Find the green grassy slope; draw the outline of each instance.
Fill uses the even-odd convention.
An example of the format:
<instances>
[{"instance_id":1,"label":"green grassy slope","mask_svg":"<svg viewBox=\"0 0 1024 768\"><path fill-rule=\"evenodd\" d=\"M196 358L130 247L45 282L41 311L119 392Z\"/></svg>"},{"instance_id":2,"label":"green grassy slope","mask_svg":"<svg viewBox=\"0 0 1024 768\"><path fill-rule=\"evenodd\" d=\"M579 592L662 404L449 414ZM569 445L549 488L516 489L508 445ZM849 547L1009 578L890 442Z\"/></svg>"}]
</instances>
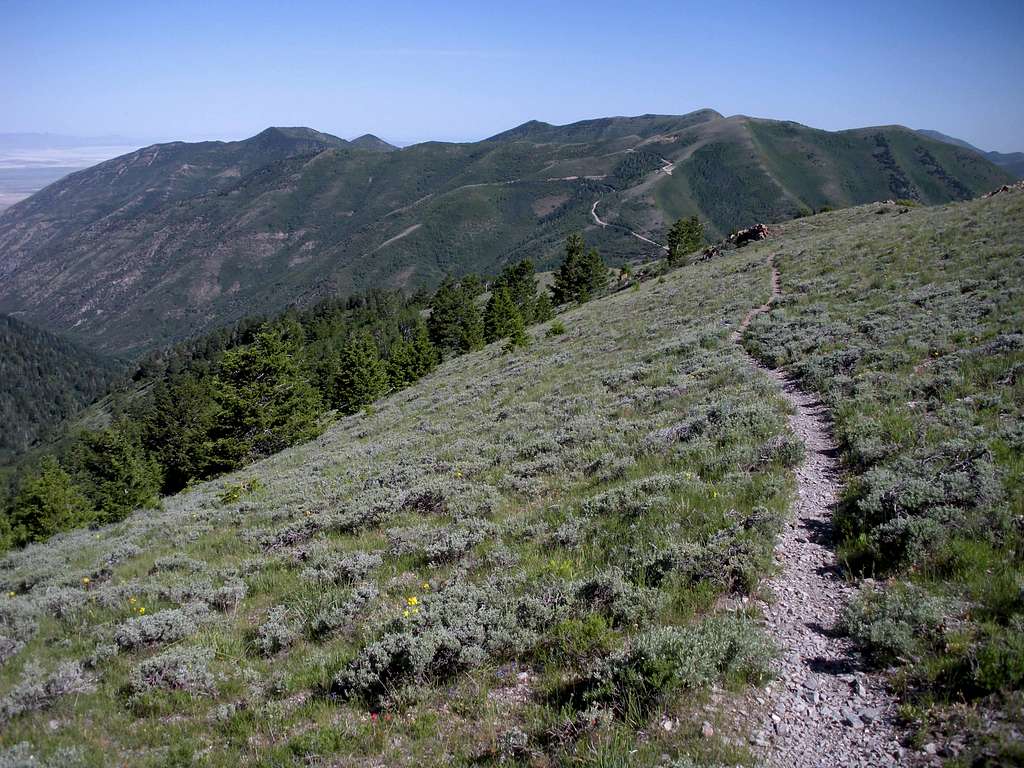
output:
<instances>
[{"instance_id":1,"label":"green grassy slope","mask_svg":"<svg viewBox=\"0 0 1024 768\"><path fill-rule=\"evenodd\" d=\"M158 145L71 176L0 215L0 308L108 351L137 354L241 318L258 306L271 311L328 294L358 292L374 286L433 287L445 273L493 272L527 256L544 269L555 266L566 234L581 229L612 263L656 255L657 247L641 245L629 228L659 243L674 218L695 214L706 221L712 238L760 221L782 220L816 209L905 197L932 204L973 196L1010 181L1010 176L973 153L898 127L831 133L794 124L719 115L707 110L688 115L598 119L560 127L531 122L486 141L456 145L434 141L384 153L300 129L272 129L244 142ZM589 213L596 200L603 219L619 226L599 227Z\"/></svg>"},{"instance_id":2,"label":"green grassy slope","mask_svg":"<svg viewBox=\"0 0 1024 768\"><path fill-rule=\"evenodd\" d=\"M873 662L902 669L894 679L913 738L967 744L966 755L1011 759L1020 710L1021 586L1021 269L1024 193L939 207L868 206L787 222L776 237L561 314L562 334L535 327L529 348L506 356L493 347L457 359L363 415L341 420L317 440L180 495L110 528L68 533L0 559L0 743L68 764L67 748L85 765L206 764L382 763L389 765L464 765L516 760L542 765L653 765L668 757L729 764L752 762L736 744L727 701L765 677L771 653L738 595L755 594L792 489L791 469L801 452L786 431L785 406L769 378L752 370L728 336L745 313L768 297L768 255L781 269L782 296L769 314L754 321L743 342L762 359L786 366L830 403L851 479L839 520L846 562L873 576L846 622ZM703 720L714 722L716 736L701 736Z\"/></svg>"},{"instance_id":3,"label":"green grassy slope","mask_svg":"<svg viewBox=\"0 0 1024 768\"><path fill-rule=\"evenodd\" d=\"M565 333L548 335L540 325L528 350L504 356L495 346L448 363L419 384L379 403L371 414L341 420L318 440L166 501L161 511L141 511L117 527L68 533L0 561L1 745L20 743L46 759L62 748L77 749L85 765L167 765L195 754L204 765L299 765L311 761L464 766L533 753L541 764L630 760L648 764L665 754L749 762L742 749L699 733L709 716L725 734L731 726L699 708L713 682L737 689L764 676L771 653L746 615L724 612L718 597L749 592L770 560L773 539L791 488L788 466L798 456L786 434L784 405L767 379L754 373L727 335L748 309L768 296L768 270L760 260L741 253L561 314ZM666 718L681 721L671 732L658 725Z\"/></svg>"},{"instance_id":4,"label":"green grassy slope","mask_svg":"<svg viewBox=\"0 0 1024 768\"><path fill-rule=\"evenodd\" d=\"M878 665L898 664L897 688L906 703L904 712L919 744L935 741L956 751L965 739L978 764L1013 764L1022 715L1024 672L1024 400L1024 193L1016 191L961 205L912 209L884 205L835 213L784 226L780 242L759 247L774 254L782 277L782 296L773 310L753 323L745 339L750 349L772 365L784 365L824 398L834 414L850 478L838 522L844 537L841 555L853 569L882 581L865 589L847 618L848 627Z\"/></svg>"}]
</instances>

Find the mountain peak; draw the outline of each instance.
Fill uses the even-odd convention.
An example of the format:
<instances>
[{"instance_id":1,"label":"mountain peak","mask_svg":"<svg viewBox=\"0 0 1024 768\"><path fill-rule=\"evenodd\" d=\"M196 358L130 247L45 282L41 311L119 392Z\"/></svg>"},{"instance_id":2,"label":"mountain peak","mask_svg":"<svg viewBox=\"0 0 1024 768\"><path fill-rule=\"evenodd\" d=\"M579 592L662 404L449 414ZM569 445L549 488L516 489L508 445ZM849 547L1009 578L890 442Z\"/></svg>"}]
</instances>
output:
<instances>
[{"instance_id":1,"label":"mountain peak","mask_svg":"<svg viewBox=\"0 0 1024 768\"><path fill-rule=\"evenodd\" d=\"M287 143L320 145L324 148L345 146L349 143L338 137L306 127L287 127L271 126L246 141L256 144L269 145L277 145Z\"/></svg>"},{"instance_id":2,"label":"mountain peak","mask_svg":"<svg viewBox=\"0 0 1024 768\"><path fill-rule=\"evenodd\" d=\"M356 148L372 151L389 152L399 148L372 134L368 133L351 140L350 145Z\"/></svg>"}]
</instances>

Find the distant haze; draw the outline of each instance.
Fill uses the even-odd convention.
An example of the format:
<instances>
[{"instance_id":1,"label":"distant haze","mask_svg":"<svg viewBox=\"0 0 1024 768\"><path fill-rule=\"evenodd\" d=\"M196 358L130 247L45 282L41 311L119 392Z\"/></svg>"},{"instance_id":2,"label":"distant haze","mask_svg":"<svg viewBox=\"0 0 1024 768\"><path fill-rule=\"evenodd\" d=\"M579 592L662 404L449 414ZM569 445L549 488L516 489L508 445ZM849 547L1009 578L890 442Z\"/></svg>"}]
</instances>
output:
<instances>
[{"instance_id":1,"label":"distant haze","mask_svg":"<svg viewBox=\"0 0 1024 768\"><path fill-rule=\"evenodd\" d=\"M76 137L48 134L0 134L0 210L10 206L45 186L73 172L134 150L141 144L122 137Z\"/></svg>"}]
</instances>

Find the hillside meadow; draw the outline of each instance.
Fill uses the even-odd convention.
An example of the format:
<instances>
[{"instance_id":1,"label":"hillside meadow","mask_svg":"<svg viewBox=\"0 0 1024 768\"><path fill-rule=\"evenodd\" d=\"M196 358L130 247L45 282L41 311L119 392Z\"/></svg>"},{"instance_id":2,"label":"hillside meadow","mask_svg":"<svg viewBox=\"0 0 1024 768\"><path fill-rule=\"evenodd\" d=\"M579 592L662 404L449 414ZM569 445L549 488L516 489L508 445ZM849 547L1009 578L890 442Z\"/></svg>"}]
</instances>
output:
<instances>
[{"instance_id":1,"label":"hillside meadow","mask_svg":"<svg viewBox=\"0 0 1024 768\"><path fill-rule=\"evenodd\" d=\"M1024 704L1020 691L1024 683L1024 282L1024 194L1019 188L989 198L934 208L879 204L825 215L783 227L780 239L757 247L773 255L781 274L781 298L749 327L744 343L765 364L785 367L808 389L820 393L833 415L849 478L836 521L841 537L839 556L853 574L867 579L846 614L843 629L859 642L874 667L895 669L893 682L913 744L944 743L967 764L1020 764Z\"/></svg>"},{"instance_id":2,"label":"hillside meadow","mask_svg":"<svg viewBox=\"0 0 1024 768\"><path fill-rule=\"evenodd\" d=\"M774 648L760 627L757 607L779 529L790 507L802 445L788 432L786 406L770 378L751 367L743 348L771 366L783 366L830 406L847 487L836 515L840 559L861 587L838 628L858 641L868 665L889 671L911 747L937 741L953 764L1000 765L1020 758L1024 596L1021 407L1024 192L938 207L878 203L775 226L772 238L672 272L567 311L529 330L530 345L508 353L498 344L452 360L410 387L332 425L322 436L223 478L194 487L114 526L66 533L0 559L0 735L4 758L16 765L630 765L753 765L745 731L727 713L773 679ZM735 345L729 335L770 294L769 256L781 272L780 296Z\"/></svg>"},{"instance_id":3,"label":"hillside meadow","mask_svg":"<svg viewBox=\"0 0 1024 768\"><path fill-rule=\"evenodd\" d=\"M728 610L722 596L748 594L766 568L791 489L790 469L801 449L787 433L783 401L727 338L746 311L769 295L768 267L740 251L719 261L681 270L564 313L549 324L533 327L527 349L505 354L497 344L447 363L423 381L356 416L340 420L319 439L165 501L160 511L141 511L115 527L67 533L4 557L2 573L0 700L3 746L40 755L41 764L132 765L461 764L501 762L606 764L661 759L749 762L745 748L726 738L701 736L706 698L715 685L736 691L768 679L774 652L747 611Z\"/></svg>"}]
</instances>

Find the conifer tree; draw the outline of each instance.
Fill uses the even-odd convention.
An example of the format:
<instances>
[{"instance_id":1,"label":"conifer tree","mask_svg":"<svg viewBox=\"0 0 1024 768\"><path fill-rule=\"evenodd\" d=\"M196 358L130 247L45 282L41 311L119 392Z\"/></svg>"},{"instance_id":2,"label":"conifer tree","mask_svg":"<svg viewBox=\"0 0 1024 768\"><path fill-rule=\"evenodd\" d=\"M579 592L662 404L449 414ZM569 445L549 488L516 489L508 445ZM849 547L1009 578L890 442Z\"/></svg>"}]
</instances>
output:
<instances>
[{"instance_id":1,"label":"conifer tree","mask_svg":"<svg viewBox=\"0 0 1024 768\"><path fill-rule=\"evenodd\" d=\"M170 379L159 380L153 388L150 402L144 411L134 414L141 427L141 443L146 452L157 460L162 470L161 493L172 494L181 490L192 480L205 476L207 468L206 439L213 425L215 411L210 376L179 375Z\"/></svg>"},{"instance_id":2,"label":"conifer tree","mask_svg":"<svg viewBox=\"0 0 1024 768\"><path fill-rule=\"evenodd\" d=\"M567 238L565 249L566 254L562 264L556 273L552 293L556 305L573 301L585 302L606 289L609 278L608 271L596 249L586 252L585 242L579 233L574 233Z\"/></svg>"},{"instance_id":3,"label":"conifer tree","mask_svg":"<svg viewBox=\"0 0 1024 768\"><path fill-rule=\"evenodd\" d=\"M526 259L504 268L502 272L495 280L492 286L492 293L499 287L505 287L508 291L511 299L522 317L524 324L528 325L536 321L534 316L537 297L537 283L535 275L533 261Z\"/></svg>"},{"instance_id":4,"label":"conifer tree","mask_svg":"<svg viewBox=\"0 0 1024 768\"><path fill-rule=\"evenodd\" d=\"M525 324L519 312L515 310L509 320L507 337L507 341L504 347L504 351L508 352L517 348L528 345L529 339L525 331Z\"/></svg>"},{"instance_id":5,"label":"conifer tree","mask_svg":"<svg viewBox=\"0 0 1024 768\"><path fill-rule=\"evenodd\" d=\"M208 447L212 468L219 470L233 469L246 462L271 454L317 433L321 404L319 395L310 385L297 361L296 349L274 331L261 331L251 344L232 349L225 353L213 383L213 397L217 407Z\"/></svg>"},{"instance_id":6,"label":"conifer tree","mask_svg":"<svg viewBox=\"0 0 1024 768\"><path fill-rule=\"evenodd\" d=\"M0 506L0 553L11 547L14 543L14 533L11 521L6 511Z\"/></svg>"},{"instance_id":7,"label":"conifer tree","mask_svg":"<svg viewBox=\"0 0 1024 768\"><path fill-rule=\"evenodd\" d=\"M439 287L432 300L429 322L429 333L431 341L440 349L448 353L468 352L482 347L484 343L484 329L483 318L475 301L476 293L475 283L467 277L461 284L448 277Z\"/></svg>"},{"instance_id":8,"label":"conifer tree","mask_svg":"<svg viewBox=\"0 0 1024 768\"><path fill-rule=\"evenodd\" d=\"M159 466L153 458L146 456L135 430L131 425L122 422L103 430L82 433L73 451L75 477L95 511L97 520L104 523L120 521L137 508L152 506L157 502L161 479Z\"/></svg>"},{"instance_id":9,"label":"conifer tree","mask_svg":"<svg viewBox=\"0 0 1024 768\"><path fill-rule=\"evenodd\" d=\"M432 371L438 363L437 350L431 342L426 325L422 320L417 320L407 339L403 337L393 344L389 352L387 363L389 376L392 388L399 389L410 385Z\"/></svg>"},{"instance_id":10,"label":"conifer tree","mask_svg":"<svg viewBox=\"0 0 1024 768\"><path fill-rule=\"evenodd\" d=\"M428 325L431 341L439 348L448 352L459 350L461 344L462 328L462 298L457 283L449 275L441 284L436 291L431 301Z\"/></svg>"},{"instance_id":11,"label":"conifer tree","mask_svg":"<svg viewBox=\"0 0 1024 768\"><path fill-rule=\"evenodd\" d=\"M582 267L585 249L585 241L580 233L571 233L567 239L565 245L565 255L562 263L556 272L551 290L555 304L562 304L577 300L579 288L581 283Z\"/></svg>"},{"instance_id":12,"label":"conifer tree","mask_svg":"<svg viewBox=\"0 0 1024 768\"><path fill-rule=\"evenodd\" d=\"M464 352L471 352L482 348L485 343L485 335L483 314L473 297L464 294L464 302L462 306L463 317L460 340L461 344L460 349Z\"/></svg>"},{"instance_id":13,"label":"conifer tree","mask_svg":"<svg viewBox=\"0 0 1024 768\"><path fill-rule=\"evenodd\" d=\"M579 301L586 301L604 292L607 288L609 281L609 271L596 248L591 248L587 253L584 263L583 285L580 294Z\"/></svg>"},{"instance_id":14,"label":"conifer tree","mask_svg":"<svg viewBox=\"0 0 1024 768\"><path fill-rule=\"evenodd\" d=\"M43 540L58 532L83 525L89 521L92 515L88 500L74 483L71 477L52 456L44 456L37 471L23 481L15 500L12 515L10 536L17 543L22 544Z\"/></svg>"},{"instance_id":15,"label":"conifer tree","mask_svg":"<svg viewBox=\"0 0 1024 768\"><path fill-rule=\"evenodd\" d=\"M412 362L414 374L417 380L430 373L439 364L439 355L437 350L430 339L428 330L426 325L422 320L418 320L411 341Z\"/></svg>"},{"instance_id":16,"label":"conifer tree","mask_svg":"<svg viewBox=\"0 0 1024 768\"><path fill-rule=\"evenodd\" d=\"M543 290L537 297L534 306L534 322L539 323L546 322L554 317L554 310L549 293Z\"/></svg>"},{"instance_id":17,"label":"conifer tree","mask_svg":"<svg viewBox=\"0 0 1024 768\"><path fill-rule=\"evenodd\" d=\"M500 285L492 293L487 305L485 316L485 339L489 343L508 336L513 330L513 326L517 324L522 328L523 324L522 317L513 301L508 288L504 285Z\"/></svg>"},{"instance_id":18,"label":"conifer tree","mask_svg":"<svg viewBox=\"0 0 1024 768\"><path fill-rule=\"evenodd\" d=\"M704 227L696 215L685 218L680 218L671 227L666 237L668 249L668 254L667 258L668 264L673 266L680 263L687 254L697 250L704 245Z\"/></svg>"},{"instance_id":19,"label":"conifer tree","mask_svg":"<svg viewBox=\"0 0 1024 768\"><path fill-rule=\"evenodd\" d=\"M389 351L386 363L390 387L395 390L404 388L415 382L418 378L415 371L414 353L412 343L403 338L393 343Z\"/></svg>"},{"instance_id":20,"label":"conifer tree","mask_svg":"<svg viewBox=\"0 0 1024 768\"><path fill-rule=\"evenodd\" d=\"M335 380L332 396L332 404L343 413L350 414L371 403L386 393L389 387L389 378L387 366L380 357L377 344L368 332L360 332L351 337L341 350L339 371Z\"/></svg>"}]
</instances>

